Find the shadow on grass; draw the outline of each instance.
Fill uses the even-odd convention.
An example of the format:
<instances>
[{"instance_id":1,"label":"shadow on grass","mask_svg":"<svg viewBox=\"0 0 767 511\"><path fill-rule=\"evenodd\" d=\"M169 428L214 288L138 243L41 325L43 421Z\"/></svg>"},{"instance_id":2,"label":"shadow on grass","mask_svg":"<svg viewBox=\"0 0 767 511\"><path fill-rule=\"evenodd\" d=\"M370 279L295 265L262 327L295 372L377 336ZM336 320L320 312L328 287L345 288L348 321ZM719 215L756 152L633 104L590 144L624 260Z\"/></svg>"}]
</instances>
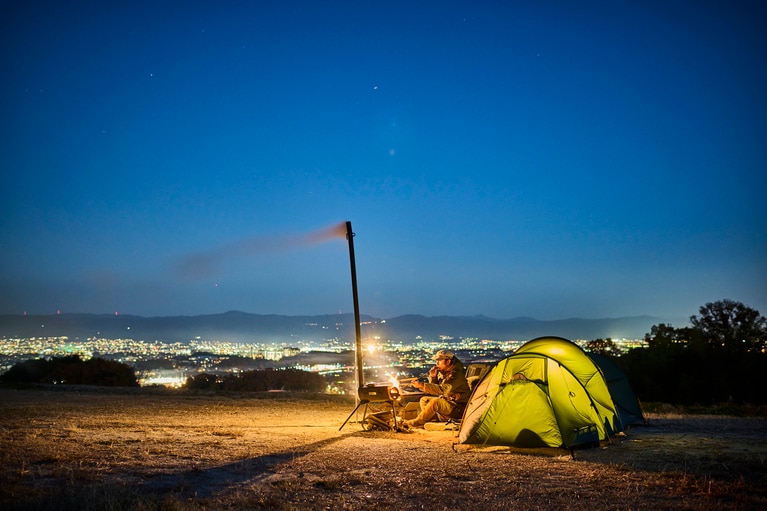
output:
<instances>
[{"instance_id":1,"label":"shadow on grass","mask_svg":"<svg viewBox=\"0 0 767 511\"><path fill-rule=\"evenodd\" d=\"M111 482L81 486L70 486L49 491L44 491L34 497L13 502L6 510L11 511L116 510L140 510L144 511L190 509L189 502L212 497L225 497L247 485L256 483L272 475L278 465L305 456L334 443L359 434L352 433L298 446L292 449L241 460L223 465L206 468L194 468L177 472L148 477L132 484ZM280 509L273 501L264 508Z\"/></svg>"},{"instance_id":2,"label":"shadow on grass","mask_svg":"<svg viewBox=\"0 0 767 511\"><path fill-rule=\"evenodd\" d=\"M178 473L169 474L155 477L142 483L141 487L147 492L164 494L171 493L182 498L204 498L223 493L229 490L233 490L244 484L249 484L263 479L274 473L273 468L283 463L302 457L341 440L351 435L346 435L297 446L293 449L242 460L219 466L207 468L196 468Z\"/></svg>"}]
</instances>

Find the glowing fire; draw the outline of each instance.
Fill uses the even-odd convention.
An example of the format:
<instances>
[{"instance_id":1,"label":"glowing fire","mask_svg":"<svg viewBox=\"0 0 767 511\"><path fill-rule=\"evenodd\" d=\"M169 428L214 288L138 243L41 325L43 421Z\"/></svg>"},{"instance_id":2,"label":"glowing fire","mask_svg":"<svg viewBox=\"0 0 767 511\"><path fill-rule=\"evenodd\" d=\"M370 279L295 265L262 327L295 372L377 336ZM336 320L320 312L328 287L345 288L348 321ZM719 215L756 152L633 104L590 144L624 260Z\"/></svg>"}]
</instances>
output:
<instances>
[{"instance_id":1,"label":"glowing fire","mask_svg":"<svg viewBox=\"0 0 767 511\"><path fill-rule=\"evenodd\" d=\"M396 376L392 376L390 379L389 383L391 383L391 386L395 388L399 389L400 385L399 381Z\"/></svg>"}]
</instances>

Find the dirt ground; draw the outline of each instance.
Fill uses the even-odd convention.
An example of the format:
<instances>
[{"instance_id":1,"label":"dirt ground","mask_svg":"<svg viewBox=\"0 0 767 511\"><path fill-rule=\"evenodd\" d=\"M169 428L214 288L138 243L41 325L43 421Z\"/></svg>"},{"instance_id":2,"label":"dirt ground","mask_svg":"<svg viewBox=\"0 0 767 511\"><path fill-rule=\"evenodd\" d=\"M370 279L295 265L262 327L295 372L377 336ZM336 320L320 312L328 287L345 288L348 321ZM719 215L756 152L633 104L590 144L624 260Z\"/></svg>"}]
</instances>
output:
<instances>
[{"instance_id":1,"label":"dirt ground","mask_svg":"<svg viewBox=\"0 0 767 511\"><path fill-rule=\"evenodd\" d=\"M746 510L767 509L767 419L651 414L646 425L634 426L626 435L600 447L572 452L558 449L531 450L460 445L454 431L364 431L357 413L341 428L354 409L354 402L348 398L270 394L209 395L148 389L45 388L0 390L0 509L94 509L178 510L223 509L399 509L585 510L600 509Z\"/></svg>"}]
</instances>

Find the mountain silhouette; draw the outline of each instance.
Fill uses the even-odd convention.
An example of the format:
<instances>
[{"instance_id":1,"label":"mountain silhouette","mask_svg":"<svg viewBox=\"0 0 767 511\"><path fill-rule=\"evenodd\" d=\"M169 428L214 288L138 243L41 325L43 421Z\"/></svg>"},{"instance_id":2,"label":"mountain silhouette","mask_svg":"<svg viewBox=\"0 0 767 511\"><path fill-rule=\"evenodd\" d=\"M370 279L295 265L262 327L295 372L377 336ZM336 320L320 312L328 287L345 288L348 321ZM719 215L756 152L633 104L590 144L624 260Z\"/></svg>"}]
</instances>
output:
<instances>
[{"instance_id":1,"label":"mountain silhouette","mask_svg":"<svg viewBox=\"0 0 767 511\"><path fill-rule=\"evenodd\" d=\"M355 337L353 314L338 314L307 316L267 315L230 311L225 313L205 315L150 317L123 315L73 313L50 315L0 315L0 338L62 337L66 336L72 339L100 338L171 342L185 342L195 339L215 341L273 343L309 342L335 338L353 341ZM558 336L570 339L624 338L633 339L642 338L655 324L664 323L679 325L681 321L648 316L594 319L575 318L558 320L539 320L528 317L497 319L484 316L437 316L405 315L384 319L362 315L362 337L374 336L394 341L413 342L417 339L434 340L443 337L500 340L526 340L541 336Z\"/></svg>"}]
</instances>

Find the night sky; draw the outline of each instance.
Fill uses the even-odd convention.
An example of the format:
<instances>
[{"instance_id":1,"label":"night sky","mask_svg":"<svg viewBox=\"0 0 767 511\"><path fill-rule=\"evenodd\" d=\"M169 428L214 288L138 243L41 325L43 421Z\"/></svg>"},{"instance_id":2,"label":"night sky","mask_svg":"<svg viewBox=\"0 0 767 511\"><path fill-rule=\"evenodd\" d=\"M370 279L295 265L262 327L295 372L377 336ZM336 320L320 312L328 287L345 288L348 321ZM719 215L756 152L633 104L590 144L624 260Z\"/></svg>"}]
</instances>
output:
<instances>
[{"instance_id":1,"label":"night sky","mask_svg":"<svg viewBox=\"0 0 767 511\"><path fill-rule=\"evenodd\" d=\"M402 314L520 316L548 319L636 316L689 317L704 303L729 298L767 313L767 28L767 4L761 1L703 2L458 2L352 1L346 2L44 1L4 2L0 12L2 93L0 153L0 314L113 313L153 316L206 314L236 310L264 314L329 314L352 311L348 244L343 236L322 236L339 223L352 221L361 312L384 318Z\"/></svg>"}]
</instances>

